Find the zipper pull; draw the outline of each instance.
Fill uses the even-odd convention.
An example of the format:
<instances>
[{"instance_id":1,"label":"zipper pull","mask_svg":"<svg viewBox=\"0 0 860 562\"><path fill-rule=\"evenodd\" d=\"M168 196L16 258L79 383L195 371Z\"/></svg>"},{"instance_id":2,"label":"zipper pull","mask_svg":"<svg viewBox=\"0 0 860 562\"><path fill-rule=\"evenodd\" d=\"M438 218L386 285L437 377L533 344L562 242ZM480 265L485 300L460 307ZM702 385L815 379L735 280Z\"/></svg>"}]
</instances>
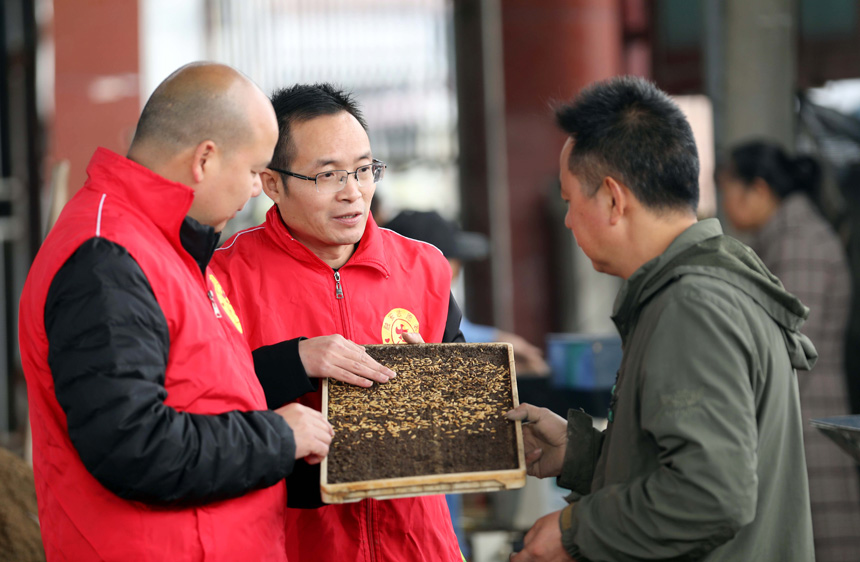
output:
<instances>
[{"instance_id":1,"label":"zipper pull","mask_svg":"<svg viewBox=\"0 0 860 562\"><path fill-rule=\"evenodd\" d=\"M218 308L216 303L214 294L212 290L208 290L207 294L211 302L215 315L217 318L221 318L222 316Z\"/></svg>"},{"instance_id":2,"label":"zipper pull","mask_svg":"<svg viewBox=\"0 0 860 562\"><path fill-rule=\"evenodd\" d=\"M342 287L340 281L340 273L337 271L334 272L334 277L336 284L336 299L343 299L343 294Z\"/></svg>"}]
</instances>

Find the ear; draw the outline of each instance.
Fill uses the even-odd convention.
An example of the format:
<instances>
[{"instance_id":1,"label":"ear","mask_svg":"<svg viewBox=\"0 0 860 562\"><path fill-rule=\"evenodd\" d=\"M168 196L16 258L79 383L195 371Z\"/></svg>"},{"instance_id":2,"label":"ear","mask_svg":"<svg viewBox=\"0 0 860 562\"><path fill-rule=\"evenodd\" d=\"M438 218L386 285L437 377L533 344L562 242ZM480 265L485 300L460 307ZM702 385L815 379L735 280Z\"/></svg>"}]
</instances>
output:
<instances>
[{"instance_id":1,"label":"ear","mask_svg":"<svg viewBox=\"0 0 860 562\"><path fill-rule=\"evenodd\" d=\"M604 192L606 199L606 206L608 210L609 224L614 226L629 213L630 209L632 194L624 184L611 177L607 176L603 181L600 190Z\"/></svg>"},{"instance_id":2,"label":"ear","mask_svg":"<svg viewBox=\"0 0 860 562\"><path fill-rule=\"evenodd\" d=\"M211 140L206 140L197 145L193 153L192 168L191 173L194 183L201 183L204 179L207 173L211 174L214 173L215 161L219 154L219 149L215 142Z\"/></svg>"},{"instance_id":3,"label":"ear","mask_svg":"<svg viewBox=\"0 0 860 562\"><path fill-rule=\"evenodd\" d=\"M262 187L267 196L275 203L279 203L285 193L285 186L279 173L266 169L261 174Z\"/></svg>"}]
</instances>

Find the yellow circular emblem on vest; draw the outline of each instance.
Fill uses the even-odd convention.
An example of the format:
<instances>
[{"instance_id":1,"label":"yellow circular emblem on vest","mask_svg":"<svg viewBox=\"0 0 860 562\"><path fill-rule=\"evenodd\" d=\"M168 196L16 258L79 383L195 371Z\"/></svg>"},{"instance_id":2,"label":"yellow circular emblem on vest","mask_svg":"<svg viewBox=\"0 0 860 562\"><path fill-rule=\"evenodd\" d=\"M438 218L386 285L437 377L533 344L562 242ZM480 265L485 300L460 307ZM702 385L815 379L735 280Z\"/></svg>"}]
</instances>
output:
<instances>
[{"instance_id":1,"label":"yellow circular emblem on vest","mask_svg":"<svg viewBox=\"0 0 860 562\"><path fill-rule=\"evenodd\" d=\"M243 334L243 329L239 318L234 309L229 301L223 288L219 282L213 274L209 274L209 278L213 285L215 294L223 310L239 332Z\"/></svg>"},{"instance_id":2,"label":"yellow circular emblem on vest","mask_svg":"<svg viewBox=\"0 0 860 562\"><path fill-rule=\"evenodd\" d=\"M405 343L401 334L408 332L419 333L419 322L416 316L411 312L402 308L394 308L383 318L382 333L382 340L383 344L396 344Z\"/></svg>"}]
</instances>

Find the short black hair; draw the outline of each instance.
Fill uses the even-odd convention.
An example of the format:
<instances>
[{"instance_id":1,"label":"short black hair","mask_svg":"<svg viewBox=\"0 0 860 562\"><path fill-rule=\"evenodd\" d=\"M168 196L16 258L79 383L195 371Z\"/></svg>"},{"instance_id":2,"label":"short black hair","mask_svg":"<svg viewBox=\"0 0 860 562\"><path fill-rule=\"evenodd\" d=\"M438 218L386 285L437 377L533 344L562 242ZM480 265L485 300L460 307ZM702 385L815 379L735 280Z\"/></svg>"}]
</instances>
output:
<instances>
[{"instance_id":1,"label":"short black hair","mask_svg":"<svg viewBox=\"0 0 860 562\"><path fill-rule=\"evenodd\" d=\"M352 115L367 132L367 125L361 112L351 94L328 83L300 84L278 90L272 95L271 99L277 118L279 130L279 136L271 166L282 169L289 169L297 149L292 142L290 131L294 124L327 115L334 115L344 111Z\"/></svg>"},{"instance_id":2,"label":"short black hair","mask_svg":"<svg viewBox=\"0 0 860 562\"><path fill-rule=\"evenodd\" d=\"M717 173L727 173L737 178L749 186L758 178L765 181L773 193L781 199L795 192L803 192L815 198L821 182L822 173L820 164L813 158L807 155L791 156L777 143L765 140L752 140L736 145L730 150L728 160L723 160L718 166Z\"/></svg>"},{"instance_id":3,"label":"short black hair","mask_svg":"<svg viewBox=\"0 0 860 562\"><path fill-rule=\"evenodd\" d=\"M572 101L557 108L555 112L557 123L574 141L568 164L569 170L583 179L583 187L588 195L593 196L605 176L615 177L626 185L643 205L657 212L684 209L697 210L699 197L699 159L692 131L686 117L667 94L645 79L631 76L623 76L595 83L582 90Z\"/></svg>"}]
</instances>

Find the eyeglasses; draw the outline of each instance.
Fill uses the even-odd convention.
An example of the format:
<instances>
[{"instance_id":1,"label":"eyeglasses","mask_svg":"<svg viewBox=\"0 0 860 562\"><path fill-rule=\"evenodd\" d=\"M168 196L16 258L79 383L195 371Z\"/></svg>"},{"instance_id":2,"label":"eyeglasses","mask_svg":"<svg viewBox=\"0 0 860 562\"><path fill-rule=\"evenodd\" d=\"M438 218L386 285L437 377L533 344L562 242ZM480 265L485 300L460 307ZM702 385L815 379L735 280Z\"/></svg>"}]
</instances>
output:
<instances>
[{"instance_id":1,"label":"eyeglasses","mask_svg":"<svg viewBox=\"0 0 860 562\"><path fill-rule=\"evenodd\" d=\"M350 174L355 177L359 187L365 187L370 184L380 181L384 175L384 171L387 167L385 163L377 159L373 159L372 163L359 167L354 172L349 172L345 170L332 170L319 173L314 176L307 176L269 166L269 169L285 175L308 181L314 181L318 192L332 193L336 193L342 190L346 185Z\"/></svg>"}]
</instances>

